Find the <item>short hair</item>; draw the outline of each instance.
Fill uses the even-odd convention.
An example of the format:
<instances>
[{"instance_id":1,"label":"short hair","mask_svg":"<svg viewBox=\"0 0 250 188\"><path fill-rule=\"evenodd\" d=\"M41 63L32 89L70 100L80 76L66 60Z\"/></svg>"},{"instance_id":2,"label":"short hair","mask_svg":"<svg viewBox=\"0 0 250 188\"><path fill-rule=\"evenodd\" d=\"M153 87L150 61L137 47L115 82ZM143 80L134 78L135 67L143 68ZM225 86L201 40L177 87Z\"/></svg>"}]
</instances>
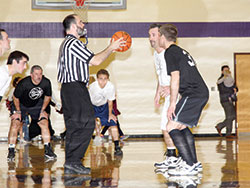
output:
<instances>
[{"instance_id":1,"label":"short hair","mask_svg":"<svg viewBox=\"0 0 250 188\"><path fill-rule=\"evenodd\" d=\"M109 79L109 74L107 70L105 69L101 69L97 72L96 77L97 75L97 79L99 75L106 75Z\"/></svg>"},{"instance_id":2,"label":"short hair","mask_svg":"<svg viewBox=\"0 0 250 188\"><path fill-rule=\"evenodd\" d=\"M6 32L5 33L7 32L5 30L0 28L0 40L3 40L2 32Z\"/></svg>"},{"instance_id":3,"label":"short hair","mask_svg":"<svg viewBox=\"0 0 250 188\"><path fill-rule=\"evenodd\" d=\"M16 87L18 83L21 79L21 77L17 76L19 77L15 77L12 83L13 87Z\"/></svg>"},{"instance_id":4,"label":"short hair","mask_svg":"<svg viewBox=\"0 0 250 188\"><path fill-rule=\"evenodd\" d=\"M160 31L161 35L164 35L167 40L170 41L176 42L178 33L177 27L175 25L171 24L165 24L160 27Z\"/></svg>"},{"instance_id":5,"label":"short hair","mask_svg":"<svg viewBox=\"0 0 250 188\"><path fill-rule=\"evenodd\" d=\"M72 23L76 24L75 16L77 16L77 14L71 14L66 17L65 18L63 21L63 26L65 31L69 30L72 24Z\"/></svg>"},{"instance_id":6,"label":"short hair","mask_svg":"<svg viewBox=\"0 0 250 188\"><path fill-rule=\"evenodd\" d=\"M224 68L228 68L229 70L229 66L228 65L224 65L221 67L221 71L225 70L224 69Z\"/></svg>"},{"instance_id":7,"label":"short hair","mask_svg":"<svg viewBox=\"0 0 250 188\"><path fill-rule=\"evenodd\" d=\"M27 59L29 62L29 58L28 55L20 51L13 51L9 56L7 62L7 66L9 64L10 66L13 62L13 60L16 60L18 64L19 62L23 57Z\"/></svg>"},{"instance_id":8,"label":"short hair","mask_svg":"<svg viewBox=\"0 0 250 188\"><path fill-rule=\"evenodd\" d=\"M30 74L31 72L31 75L34 71L35 70L42 70L43 71L42 67L38 65L33 65L31 68Z\"/></svg>"},{"instance_id":9,"label":"short hair","mask_svg":"<svg viewBox=\"0 0 250 188\"><path fill-rule=\"evenodd\" d=\"M155 28L161 29L159 28L163 25L156 23L154 23L150 25L149 30Z\"/></svg>"}]
</instances>

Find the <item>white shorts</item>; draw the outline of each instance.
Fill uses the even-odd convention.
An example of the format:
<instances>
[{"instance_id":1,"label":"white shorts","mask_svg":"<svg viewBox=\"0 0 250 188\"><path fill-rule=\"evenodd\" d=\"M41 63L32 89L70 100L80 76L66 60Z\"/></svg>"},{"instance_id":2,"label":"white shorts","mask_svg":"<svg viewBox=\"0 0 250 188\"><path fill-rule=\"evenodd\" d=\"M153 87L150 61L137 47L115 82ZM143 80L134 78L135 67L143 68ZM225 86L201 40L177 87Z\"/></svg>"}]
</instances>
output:
<instances>
[{"instance_id":1,"label":"white shorts","mask_svg":"<svg viewBox=\"0 0 250 188\"><path fill-rule=\"evenodd\" d=\"M169 107L170 103L170 96L169 94L166 98L165 96L165 100L164 105L162 110L161 119L161 130L166 130L166 126L168 122L167 115L167 111Z\"/></svg>"}]
</instances>

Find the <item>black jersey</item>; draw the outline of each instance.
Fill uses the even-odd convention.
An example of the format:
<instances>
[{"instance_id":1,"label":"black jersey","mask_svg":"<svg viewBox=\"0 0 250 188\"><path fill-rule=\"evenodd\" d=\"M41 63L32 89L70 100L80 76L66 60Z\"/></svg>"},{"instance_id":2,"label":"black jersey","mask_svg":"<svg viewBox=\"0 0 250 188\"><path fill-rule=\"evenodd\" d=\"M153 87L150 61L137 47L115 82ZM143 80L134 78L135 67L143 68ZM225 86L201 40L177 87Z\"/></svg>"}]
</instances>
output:
<instances>
[{"instance_id":1,"label":"black jersey","mask_svg":"<svg viewBox=\"0 0 250 188\"><path fill-rule=\"evenodd\" d=\"M52 94L51 84L50 80L43 76L42 80L41 81L38 85L33 84L32 79L31 81L31 76L27 76L19 82L15 89L14 94L15 97L19 99L20 103L27 107L32 107L36 105L38 103L39 99L44 99L45 96L51 96Z\"/></svg>"},{"instance_id":2,"label":"black jersey","mask_svg":"<svg viewBox=\"0 0 250 188\"><path fill-rule=\"evenodd\" d=\"M168 75L171 75L171 72L178 71L180 72L180 74L179 93L184 97L188 96L193 97L208 97L209 92L207 87L198 70L195 62L191 55L186 51L178 46L173 44L165 51L165 58L167 66Z\"/></svg>"}]
</instances>

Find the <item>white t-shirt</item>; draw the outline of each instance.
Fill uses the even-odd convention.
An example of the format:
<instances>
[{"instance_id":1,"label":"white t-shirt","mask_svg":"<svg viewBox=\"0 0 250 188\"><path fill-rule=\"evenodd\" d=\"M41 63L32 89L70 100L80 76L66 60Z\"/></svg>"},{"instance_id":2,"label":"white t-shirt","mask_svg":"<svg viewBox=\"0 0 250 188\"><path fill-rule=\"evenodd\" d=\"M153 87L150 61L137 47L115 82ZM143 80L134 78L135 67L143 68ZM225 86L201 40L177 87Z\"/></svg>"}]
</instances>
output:
<instances>
[{"instance_id":1,"label":"white t-shirt","mask_svg":"<svg viewBox=\"0 0 250 188\"><path fill-rule=\"evenodd\" d=\"M100 106L105 104L109 101L113 101L115 98L115 88L113 84L109 81L107 83L104 88L100 88L98 81L94 81L89 87L89 91L92 104L96 106Z\"/></svg>"},{"instance_id":2,"label":"white t-shirt","mask_svg":"<svg viewBox=\"0 0 250 188\"><path fill-rule=\"evenodd\" d=\"M8 66L6 65L4 65L0 67L0 96L3 96L4 95L6 91L9 86L12 79L12 77L13 76L9 75L8 70Z\"/></svg>"},{"instance_id":3,"label":"white t-shirt","mask_svg":"<svg viewBox=\"0 0 250 188\"><path fill-rule=\"evenodd\" d=\"M170 84L170 77L167 73L167 66L165 61L165 57L164 56L165 50L161 51L163 52L157 53L155 50L154 55L154 56L156 72L158 76L159 84L161 86L169 86Z\"/></svg>"}]
</instances>

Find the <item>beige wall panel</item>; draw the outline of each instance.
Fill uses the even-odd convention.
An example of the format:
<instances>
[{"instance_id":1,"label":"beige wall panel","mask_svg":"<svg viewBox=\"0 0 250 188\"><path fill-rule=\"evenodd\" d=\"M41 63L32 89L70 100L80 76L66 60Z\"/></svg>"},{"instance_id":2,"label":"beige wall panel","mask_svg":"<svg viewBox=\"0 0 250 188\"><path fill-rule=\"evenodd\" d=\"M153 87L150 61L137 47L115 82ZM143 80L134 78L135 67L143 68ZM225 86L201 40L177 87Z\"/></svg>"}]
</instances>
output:
<instances>
[{"instance_id":1,"label":"beige wall panel","mask_svg":"<svg viewBox=\"0 0 250 188\"><path fill-rule=\"evenodd\" d=\"M117 89L118 107L122 113L119 119L124 132L128 134L159 134L161 110L155 110L153 102L156 85L156 77L153 62L153 52L150 47L148 39L144 38L134 38L132 48L128 52L122 53L114 53L102 66L90 68L90 72L93 76L99 68L107 68L111 74L111 80L115 85ZM204 22L221 21L249 21L250 14L249 13L250 1L240 0L236 1L232 0L192 0L188 1L182 0L171 1L167 0L127 0L127 10L104 11L96 10L89 11L89 22L157 22L161 21L182 22L193 22L200 21ZM202 114L200 122L200 126L194 129L194 133L215 133L214 125L224 119L224 113L219 101L216 81L220 74L220 66L227 63L233 71L233 52L250 52L249 48L250 38L180 38L179 45L189 51L197 62L198 67L210 90L210 97L209 101ZM50 78L53 85L53 91L59 100L59 85L56 80L56 65L59 46L63 39L11 39L12 50L17 49L28 53L30 57L29 65L40 64L44 69L45 75ZM59 22L72 11L61 11L31 10L31 0L1 0L0 7L0 22ZM9 127L9 117L3 100L0 105L0 124L1 128L0 137L7 136ZM98 52L108 45L109 39L95 39L91 38L89 46L94 52ZM52 110L52 122L57 134L64 130L64 125L62 116ZM5 63L6 55L0 59L1 64ZM215 88L215 91L211 91L211 88ZM30 74L27 70L26 74Z\"/></svg>"},{"instance_id":2,"label":"beige wall panel","mask_svg":"<svg viewBox=\"0 0 250 188\"><path fill-rule=\"evenodd\" d=\"M186 21L190 22L223 21L248 21L250 17L249 13L250 1L242 0L234 1L236 0L188 0L190 1L182 0L177 0L173 1L167 0L127 0L127 10L115 10L111 11L107 10L89 10L89 22L151 22L162 21L181 22ZM45 10L31 10L31 0L1 0L0 7L0 22L24 22L22 21L31 22L57 22L62 20L67 14L71 13L71 11L61 11L55 10L51 11Z\"/></svg>"},{"instance_id":3,"label":"beige wall panel","mask_svg":"<svg viewBox=\"0 0 250 188\"><path fill-rule=\"evenodd\" d=\"M117 90L118 108L122 113L119 118L122 128L126 134L156 134L160 133L160 124L161 110L155 110L153 102L156 86L156 76L153 63L153 52L150 46L148 39L143 39L134 38L132 47L129 51L122 53L115 53L100 66L96 67L91 67L90 72L93 76L101 68L107 68L111 75L111 80L115 85ZM179 40L179 45L189 51L196 61L199 69L210 90L210 99L202 114L198 127L194 129L194 133L215 133L214 125L224 119L224 113L219 101L218 93L216 85L216 81L220 74L220 66L227 63L233 71L233 52L250 52L249 48L250 38L202 38L198 39L192 38L183 38ZM53 90L58 100L59 98L59 85L56 79L56 66L59 47L62 39L12 39L12 49L18 49L28 53L30 57L29 68L36 63L43 66L45 75L50 78L53 85ZM0 137L7 136L9 125L9 117L3 100L0 107L0 124L1 128ZM95 52L99 52L109 43L109 39L94 39L90 38L89 47ZM64 125L62 116L52 110L52 123L57 135L64 129ZM6 63L1 57L1 64ZM215 91L211 91L211 87L215 87ZM25 74L29 74L28 70Z\"/></svg>"}]
</instances>

